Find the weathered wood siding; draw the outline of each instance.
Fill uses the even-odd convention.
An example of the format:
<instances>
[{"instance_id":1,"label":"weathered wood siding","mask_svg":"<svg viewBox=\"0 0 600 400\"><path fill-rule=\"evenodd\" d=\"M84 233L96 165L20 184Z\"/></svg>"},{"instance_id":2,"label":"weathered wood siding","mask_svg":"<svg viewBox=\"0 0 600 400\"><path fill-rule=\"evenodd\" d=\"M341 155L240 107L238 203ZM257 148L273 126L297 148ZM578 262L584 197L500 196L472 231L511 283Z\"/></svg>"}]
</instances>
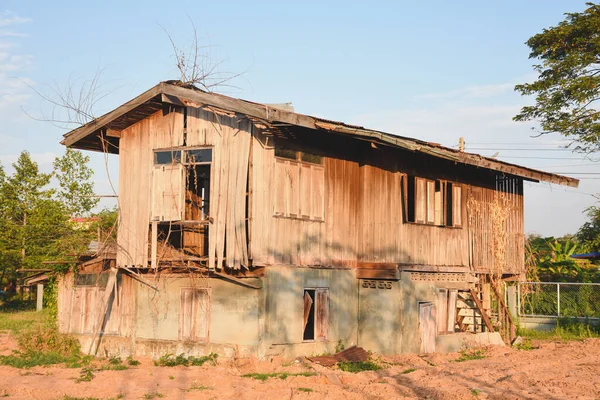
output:
<instances>
[{"instance_id":1,"label":"weathered wood siding","mask_svg":"<svg viewBox=\"0 0 600 400\"><path fill-rule=\"evenodd\" d=\"M153 181L152 176L154 164L153 155L153 149L170 148L183 145L183 112L174 110L168 113L160 111L122 131L119 146L119 219L117 265L123 265L148 266L148 232L152 209L153 193Z\"/></svg>"},{"instance_id":2,"label":"weathered wood siding","mask_svg":"<svg viewBox=\"0 0 600 400\"><path fill-rule=\"evenodd\" d=\"M354 267L361 262L393 263L427 267L465 267L477 272L490 272L498 262L493 247L503 243L506 248L502 261L503 273L519 273L523 267L523 206L522 191L501 194L511 204L501 225L507 234L500 243L495 238L492 217L493 200L498 194L492 174L453 164L436 166L436 158L420 159L406 152L389 149L385 151L373 149L367 144L355 151L344 142L337 143L338 151L323 150L325 173L325 210L323 222L274 215L274 194L281 182L274 169L276 162L273 139L255 128L252 146L252 199L251 218L252 258L255 265L310 265ZM452 227L407 223L404 214L404 183L407 173L432 179L443 179L461 184L463 227ZM320 140L325 143L327 133ZM350 155L340 154L346 150Z\"/></svg>"},{"instance_id":3,"label":"weathered wood siding","mask_svg":"<svg viewBox=\"0 0 600 400\"><path fill-rule=\"evenodd\" d=\"M246 227L246 199L251 123L247 118L226 114L222 114L194 107L187 107L186 118L182 108L160 111L122 131L119 149L120 155L119 202L120 217L119 221L117 265L148 266L149 226L153 209L166 207L172 212L164 213L167 219L177 220L176 215L181 213L183 202L181 172L178 172L176 183L179 189L173 188L173 173L163 173L164 166L154 166L153 151L161 149L208 146L212 148L210 216L212 221L209 227L209 262L211 266L224 264L236 269L248 264ZM171 197L177 197L179 201L174 201Z\"/></svg>"}]
</instances>

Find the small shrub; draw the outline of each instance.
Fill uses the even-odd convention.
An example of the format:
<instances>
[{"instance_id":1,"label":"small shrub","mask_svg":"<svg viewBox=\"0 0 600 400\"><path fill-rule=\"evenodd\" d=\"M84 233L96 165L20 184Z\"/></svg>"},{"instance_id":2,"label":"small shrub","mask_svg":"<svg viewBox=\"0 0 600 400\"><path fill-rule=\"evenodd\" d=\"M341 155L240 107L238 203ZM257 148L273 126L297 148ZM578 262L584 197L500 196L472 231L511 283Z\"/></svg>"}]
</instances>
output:
<instances>
[{"instance_id":1,"label":"small shrub","mask_svg":"<svg viewBox=\"0 0 600 400\"><path fill-rule=\"evenodd\" d=\"M126 360L127 360L127 364L130 366L138 366L140 365L140 361L133 359L132 356L128 356Z\"/></svg>"},{"instance_id":2,"label":"small shrub","mask_svg":"<svg viewBox=\"0 0 600 400\"><path fill-rule=\"evenodd\" d=\"M313 392L313 389L310 388L300 387L296 389L301 392L309 392L307 393Z\"/></svg>"},{"instance_id":3,"label":"small shrub","mask_svg":"<svg viewBox=\"0 0 600 400\"><path fill-rule=\"evenodd\" d=\"M532 340L529 338L525 338L522 342L515 345L514 348L516 348L518 350L528 351L536 349L537 348L532 345Z\"/></svg>"},{"instance_id":4,"label":"small shrub","mask_svg":"<svg viewBox=\"0 0 600 400\"><path fill-rule=\"evenodd\" d=\"M414 368L409 368L402 372L402 374L408 374L415 371L417 370Z\"/></svg>"},{"instance_id":5,"label":"small shrub","mask_svg":"<svg viewBox=\"0 0 600 400\"><path fill-rule=\"evenodd\" d=\"M62 355L66 357L78 354L80 353L80 342L72 335L60 333L54 325L48 324L34 325L31 329L24 331L17 335L17 341L20 348L28 352L55 353Z\"/></svg>"},{"instance_id":6,"label":"small shrub","mask_svg":"<svg viewBox=\"0 0 600 400\"><path fill-rule=\"evenodd\" d=\"M379 365L371 361L366 361L364 362L342 362L338 364L339 369L343 371L354 373L365 371L373 371L381 369Z\"/></svg>"},{"instance_id":7,"label":"small shrub","mask_svg":"<svg viewBox=\"0 0 600 400\"><path fill-rule=\"evenodd\" d=\"M174 380L175 379L174 376L170 375L169 376L168 378L171 380Z\"/></svg>"},{"instance_id":8,"label":"small shrub","mask_svg":"<svg viewBox=\"0 0 600 400\"><path fill-rule=\"evenodd\" d=\"M77 383L84 382L90 382L95 376L91 368L85 367L87 368L83 368L80 372L80 377L75 380Z\"/></svg>"},{"instance_id":9,"label":"small shrub","mask_svg":"<svg viewBox=\"0 0 600 400\"><path fill-rule=\"evenodd\" d=\"M143 399L150 400L156 398L163 398L164 396L164 395L160 393L153 391L155 392L150 392L144 395Z\"/></svg>"},{"instance_id":10,"label":"small shrub","mask_svg":"<svg viewBox=\"0 0 600 400\"><path fill-rule=\"evenodd\" d=\"M339 339L335 349L335 353L338 353L344 350L345 350L345 346L342 341L343 340Z\"/></svg>"},{"instance_id":11,"label":"small shrub","mask_svg":"<svg viewBox=\"0 0 600 400\"><path fill-rule=\"evenodd\" d=\"M465 348L460 351L461 356L457 359L456 358L455 362L461 362L486 358L486 350L482 348L480 349L469 348Z\"/></svg>"},{"instance_id":12,"label":"small shrub","mask_svg":"<svg viewBox=\"0 0 600 400\"><path fill-rule=\"evenodd\" d=\"M155 366L172 367L180 365L185 366L201 366L207 362L212 363L210 364L215 365L218 355L214 353L210 353L208 356L196 357L193 356L187 357L183 354L176 356L172 354L167 354L154 361Z\"/></svg>"},{"instance_id":13,"label":"small shrub","mask_svg":"<svg viewBox=\"0 0 600 400\"><path fill-rule=\"evenodd\" d=\"M471 394L475 396L478 396L480 392L479 390L475 389L471 389Z\"/></svg>"}]
</instances>

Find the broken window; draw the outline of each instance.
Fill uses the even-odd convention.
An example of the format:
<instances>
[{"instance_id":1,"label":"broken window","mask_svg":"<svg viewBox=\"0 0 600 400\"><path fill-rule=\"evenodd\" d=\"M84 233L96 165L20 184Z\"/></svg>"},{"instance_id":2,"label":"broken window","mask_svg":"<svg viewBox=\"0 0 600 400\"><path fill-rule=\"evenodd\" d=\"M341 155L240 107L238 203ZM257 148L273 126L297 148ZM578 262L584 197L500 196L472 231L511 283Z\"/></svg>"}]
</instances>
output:
<instances>
[{"instance_id":1,"label":"broken window","mask_svg":"<svg viewBox=\"0 0 600 400\"><path fill-rule=\"evenodd\" d=\"M275 148L275 175L274 180L275 188L274 215L279 216L320 221L324 221L325 181L325 174L323 164L323 157L298 151Z\"/></svg>"},{"instance_id":2,"label":"broken window","mask_svg":"<svg viewBox=\"0 0 600 400\"><path fill-rule=\"evenodd\" d=\"M329 320L329 289L325 288L319 288L315 289L305 289L303 293L303 341L323 341L327 339Z\"/></svg>"},{"instance_id":3,"label":"broken window","mask_svg":"<svg viewBox=\"0 0 600 400\"><path fill-rule=\"evenodd\" d=\"M405 182L405 201L406 217L408 222L441 226L451 226L458 227L462 226L462 186L455 183L439 180L434 180L411 176L407 176Z\"/></svg>"},{"instance_id":4,"label":"broken window","mask_svg":"<svg viewBox=\"0 0 600 400\"><path fill-rule=\"evenodd\" d=\"M207 341L209 332L209 320L210 312L209 289L189 288L181 288L181 304L179 318L179 335L181 340L186 340Z\"/></svg>"}]
</instances>

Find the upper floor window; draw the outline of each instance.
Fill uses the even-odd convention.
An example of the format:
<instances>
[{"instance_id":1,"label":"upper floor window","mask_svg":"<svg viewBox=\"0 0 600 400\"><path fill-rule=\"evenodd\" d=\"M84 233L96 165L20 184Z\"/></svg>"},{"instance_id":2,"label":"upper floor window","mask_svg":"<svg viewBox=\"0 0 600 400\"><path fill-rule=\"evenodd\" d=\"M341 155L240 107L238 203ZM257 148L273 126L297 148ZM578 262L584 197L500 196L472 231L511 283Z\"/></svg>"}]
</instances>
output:
<instances>
[{"instance_id":1,"label":"upper floor window","mask_svg":"<svg viewBox=\"0 0 600 400\"><path fill-rule=\"evenodd\" d=\"M154 165L160 165L177 164L182 163L186 165L207 164L212 162L212 149L204 148L199 148L197 149L176 149L158 150L154 152Z\"/></svg>"},{"instance_id":2,"label":"upper floor window","mask_svg":"<svg viewBox=\"0 0 600 400\"><path fill-rule=\"evenodd\" d=\"M408 176L406 185L407 195L406 214L408 222L441 226L461 227L463 225L462 204L463 204L462 187L460 184L441 180L434 180L412 176Z\"/></svg>"},{"instance_id":3,"label":"upper floor window","mask_svg":"<svg viewBox=\"0 0 600 400\"><path fill-rule=\"evenodd\" d=\"M325 184L325 174L323 165L323 157L308 153L276 147L275 152L274 191L274 215L283 217L298 218L317 221L324 221Z\"/></svg>"}]
</instances>

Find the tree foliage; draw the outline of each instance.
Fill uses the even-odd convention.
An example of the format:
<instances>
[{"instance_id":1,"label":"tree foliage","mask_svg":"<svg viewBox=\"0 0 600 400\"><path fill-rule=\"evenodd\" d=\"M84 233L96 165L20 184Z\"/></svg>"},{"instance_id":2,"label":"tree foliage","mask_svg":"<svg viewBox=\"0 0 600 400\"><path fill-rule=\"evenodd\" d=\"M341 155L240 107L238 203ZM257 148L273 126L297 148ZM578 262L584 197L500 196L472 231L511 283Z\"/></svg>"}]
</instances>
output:
<instances>
[{"instance_id":1,"label":"tree foliage","mask_svg":"<svg viewBox=\"0 0 600 400\"><path fill-rule=\"evenodd\" d=\"M116 210L104 210L95 214L90 213L97 204L91 180L93 172L87 165L89 158L83 156L77 151L67 150L65 154L54 161L54 173L42 173L37 163L32 160L28 152L23 151L13 166L14 172L8 175L0 164L0 255L0 287L10 282L15 283L19 276L17 271L22 268L34 269L45 268L42 261L73 259L73 255L85 251L91 240L113 237L116 231ZM72 220L73 216L90 216L83 225L80 220ZM55 176L57 185L51 182Z\"/></svg>"},{"instance_id":2,"label":"tree foliage","mask_svg":"<svg viewBox=\"0 0 600 400\"><path fill-rule=\"evenodd\" d=\"M588 252L600 252L600 207L595 206L588 208L587 212L589 219L579 230L576 235L577 240L581 243L582 250Z\"/></svg>"},{"instance_id":3,"label":"tree foliage","mask_svg":"<svg viewBox=\"0 0 600 400\"><path fill-rule=\"evenodd\" d=\"M79 151L68 148L63 156L56 158L53 164L54 168L54 172L59 184L58 198L64 205L71 216L82 216L87 214L98 204L99 198L93 197L94 193L93 184L90 180L93 175L93 171L87 164L89 161L89 156L85 156Z\"/></svg>"},{"instance_id":4,"label":"tree foliage","mask_svg":"<svg viewBox=\"0 0 600 400\"><path fill-rule=\"evenodd\" d=\"M548 28L530 38L526 43L531 50L529 57L542 62L533 66L539 75L536 81L515 86L515 90L526 96L535 95L535 105L523 107L518 115L513 118L517 121L539 120L542 133L558 132L578 144L576 149L587 152L600 151L600 110L597 110L597 102L600 98L600 5L587 2L587 8L584 12L567 13L565 19L556 26Z\"/></svg>"}]
</instances>

